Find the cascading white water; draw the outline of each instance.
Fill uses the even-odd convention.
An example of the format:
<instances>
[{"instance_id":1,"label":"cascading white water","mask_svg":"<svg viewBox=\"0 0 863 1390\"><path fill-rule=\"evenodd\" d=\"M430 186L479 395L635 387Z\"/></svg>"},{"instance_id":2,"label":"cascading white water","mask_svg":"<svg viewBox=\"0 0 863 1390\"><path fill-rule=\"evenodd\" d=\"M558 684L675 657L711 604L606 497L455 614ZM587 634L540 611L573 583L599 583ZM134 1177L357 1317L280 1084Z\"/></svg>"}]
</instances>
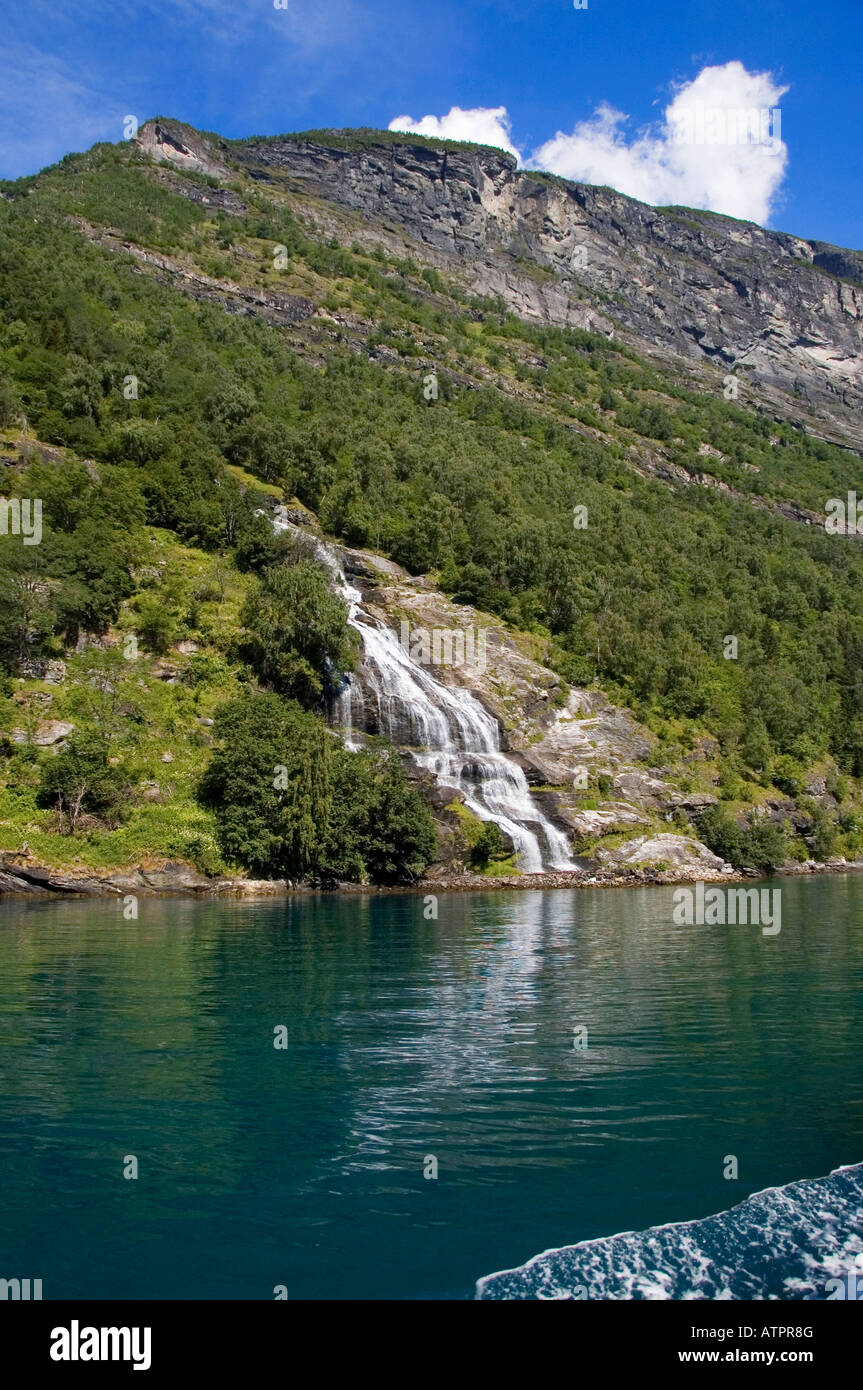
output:
<instances>
[{"instance_id":1,"label":"cascading white water","mask_svg":"<svg viewBox=\"0 0 863 1390\"><path fill-rule=\"evenodd\" d=\"M317 549L349 607L349 623L359 635L363 644L362 683L350 676L332 705L335 722L344 730L346 746L356 748L355 727L379 731L396 745L408 748L416 764L432 773L440 785L461 792L467 807L480 819L497 823L513 841L523 873L540 873L545 865L562 870L574 870L566 837L545 818L532 799L524 771L501 751L497 724L470 692L440 684L423 666L412 660L394 632L362 610L362 594L348 583L333 553L322 543Z\"/></svg>"}]
</instances>

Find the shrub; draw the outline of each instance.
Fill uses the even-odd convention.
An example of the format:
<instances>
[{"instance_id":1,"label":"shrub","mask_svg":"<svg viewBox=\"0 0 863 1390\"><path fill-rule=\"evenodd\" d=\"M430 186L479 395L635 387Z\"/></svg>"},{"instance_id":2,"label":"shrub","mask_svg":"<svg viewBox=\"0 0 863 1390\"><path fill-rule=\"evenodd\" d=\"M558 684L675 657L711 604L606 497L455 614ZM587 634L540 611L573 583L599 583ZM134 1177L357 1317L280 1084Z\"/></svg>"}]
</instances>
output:
<instances>
[{"instance_id":1,"label":"shrub","mask_svg":"<svg viewBox=\"0 0 863 1390\"><path fill-rule=\"evenodd\" d=\"M47 762L43 770L37 794L38 804L45 806L54 806L59 814L65 817L69 833L75 832L82 811L117 819L123 790L121 773L108 762L109 746L103 736L96 732L81 731L72 735L65 748Z\"/></svg>"},{"instance_id":2,"label":"shrub","mask_svg":"<svg viewBox=\"0 0 863 1390\"><path fill-rule=\"evenodd\" d=\"M751 812L744 824L739 826L723 807L709 807L698 820L698 829L700 836L710 849L738 869L751 868L768 871L785 862L789 852L789 835L785 827Z\"/></svg>"},{"instance_id":3,"label":"shrub","mask_svg":"<svg viewBox=\"0 0 863 1390\"><path fill-rule=\"evenodd\" d=\"M493 822L487 822L483 828L471 851L471 862L473 866L483 869L487 867L492 860L501 860L507 856L507 850L499 826Z\"/></svg>"}]
</instances>

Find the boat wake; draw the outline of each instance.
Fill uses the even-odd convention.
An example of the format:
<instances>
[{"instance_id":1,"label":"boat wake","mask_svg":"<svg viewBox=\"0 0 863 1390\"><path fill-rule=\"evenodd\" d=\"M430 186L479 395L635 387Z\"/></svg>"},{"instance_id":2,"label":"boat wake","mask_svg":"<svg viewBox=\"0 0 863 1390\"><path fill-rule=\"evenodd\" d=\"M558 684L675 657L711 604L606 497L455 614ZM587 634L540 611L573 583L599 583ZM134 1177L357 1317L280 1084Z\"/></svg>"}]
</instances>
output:
<instances>
[{"instance_id":1,"label":"boat wake","mask_svg":"<svg viewBox=\"0 0 863 1390\"><path fill-rule=\"evenodd\" d=\"M480 1278L475 1289L477 1299L630 1299L786 1300L839 1298L841 1280L845 1297L855 1297L855 1281L847 1276L857 1274L857 1297L863 1296L863 1164L839 1168L825 1178L800 1181L756 1193L732 1209L705 1219L651 1228L642 1233L625 1233L544 1252L518 1268Z\"/></svg>"}]
</instances>

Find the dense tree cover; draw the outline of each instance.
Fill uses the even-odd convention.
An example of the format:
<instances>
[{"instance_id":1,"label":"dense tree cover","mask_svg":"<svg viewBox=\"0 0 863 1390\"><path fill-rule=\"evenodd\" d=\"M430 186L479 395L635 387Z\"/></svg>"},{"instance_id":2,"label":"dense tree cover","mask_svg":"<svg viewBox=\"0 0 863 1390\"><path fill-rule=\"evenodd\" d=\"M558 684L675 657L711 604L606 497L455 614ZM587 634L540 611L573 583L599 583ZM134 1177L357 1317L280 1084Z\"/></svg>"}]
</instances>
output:
<instances>
[{"instance_id":1,"label":"dense tree cover","mask_svg":"<svg viewBox=\"0 0 863 1390\"><path fill-rule=\"evenodd\" d=\"M436 855L437 837L433 818L417 790L407 782L399 757L393 750L385 748L349 752L339 747L334 752L332 770L332 798L329 821L320 859L321 873L354 881L394 883L415 880Z\"/></svg>"},{"instance_id":2,"label":"dense tree cover","mask_svg":"<svg viewBox=\"0 0 863 1390\"><path fill-rule=\"evenodd\" d=\"M241 613L241 620L248 633L244 649L247 660L266 684L310 708L320 705L328 672L340 673L353 668L357 656L354 635L347 625L347 604L332 591L331 578L323 568L312 560L303 560L289 567L275 566L265 569L258 586L250 595Z\"/></svg>"},{"instance_id":3,"label":"dense tree cover","mask_svg":"<svg viewBox=\"0 0 863 1390\"><path fill-rule=\"evenodd\" d=\"M254 871L259 876L303 876L314 868L320 837L328 823L331 798L330 737L322 722L293 703L274 694L251 693L221 707L214 730L221 743L210 762L202 782L202 796L216 811L221 847L227 858Z\"/></svg>"},{"instance_id":4,"label":"dense tree cover","mask_svg":"<svg viewBox=\"0 0 863 1390\"><path fill-rule=\"evenodd\" d=\"M742 826L720 807L711 807L699 818L698 827L704 842L718 855L737 868L749 868L765 871L789 859L789 833L787 827L750 813Z\"/></svg>"},{"instance_id":5,"label":"dense tree cover","mask_svg":"<svg viewBox=\"0 0 863 1390\"><path fill-rule=\"evenodd\" d=\"M31 545L23 534L9 534L0 538L0 664L7 672L17 671L23 662L43 655L55 633L74 644L81 630L101 634L116 619L122 601L133 592L134 535L144 516L144 502L136 479L128 470L106 466L96 482L83 467L64 467L35 463L15 476L15 493L26 498L42 501L41 541Z\"/></svg>"},{"instance_id":6,"label":"dense tree cover","mask_svg":"<svg viewBox=\"0 0 863 1390\"><path fill-rule=\"evenodd\" d=\"M10 476L6 492L45 498L46 532L41 547L0 542L0 656L7 670L85 629L104 630L131 592L137 533L144 520L206 550L228 551L260 580L246 607L247 656L260 680L311 708L319 703L328 667L349 667L352 657L340 606L308 557L289 565L254 496L225 466L226 462L296 496L345 542L379 549L416 572L436 571L448 593L547 638L551 660L570 681L599 684L650 722L675 721L711 730L720 739L725 795L733 801L744 780L797 774L828 752L855 776L863 775L863 559L858 543L797 524L708 488L670 488L639 476L630 465L628 447L660 444L674 461L763 498L784 497L815 508L861 483L857 458L720 399L698 397L596 335L521 323L494 301L472 301L435 271L315 240L285 208L246 188L246 212L230 219L178 194L173 173L153 170L134 152L99 147L33 179L5 185L0 207L0 415L94 463L61 468L38 462ZM163 250L183 249L204 265L242 239L269 270L273 242L286 246L290 262L332 282L337 300L360 308L379 325L374 339L409 363L429 335L458 362L500 364L506 381L537 389L534 403L492 386L464 390L442 368L438 400L425 400L421 368L392 372L333 343L321 368L292 353L276 328L182 296L123 257L85 242L68 217L81 217ZM142 606L141 627L154 651L168 640L162 617ZM580 432L581 423L608 429L605 444ZM726 659L726 636L738 639L737 659ZM577 506L587 507L587 527L572 525ZM705 441L722 456L699 454Z\"/></svg>"},{"instance_id":7,"label":"dense tree cover","mask_svg":"<svg viewBox=\"0 0 863 1390\"><path fill-rule=\"evenodd\" d=\"M215 809L224 856L262 876L340 878L362 882L397 882L417 877L435 854L436 836L430 813L418 793L407 783L398 757L391 750L347 752L317 719L294 702L270 693L250 692L223 706L215 723L219 744L202 782L202 797Z\"/></svg>"}]
</instances>

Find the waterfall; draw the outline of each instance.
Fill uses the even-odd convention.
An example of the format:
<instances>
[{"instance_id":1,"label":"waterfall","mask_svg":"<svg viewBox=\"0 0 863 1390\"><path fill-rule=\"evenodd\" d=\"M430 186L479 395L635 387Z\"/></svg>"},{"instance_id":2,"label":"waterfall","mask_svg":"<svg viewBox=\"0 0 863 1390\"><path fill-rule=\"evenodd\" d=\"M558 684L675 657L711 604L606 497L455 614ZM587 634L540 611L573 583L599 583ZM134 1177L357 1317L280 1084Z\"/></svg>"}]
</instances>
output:
<instances>
[{"instance_id":1,"label":"waterfall","mask_svg":"<svg viewBox=\"0 0 863 1390\"><path fill-rule=\"evenodd\" d=\"M551 824L532 799L524 771L501 751L498 724L470 692L439 683L424 666L412 660L392 630L362 609L362 594L349 584L331 549L319 542L318 552L349 608L349 623L362 641L362 681L348 676L332 705L334 721L344 732L346 746L356 749L355 729L379 733L410 752L415 764L433 774L440 786L462 793L465 805L481 820L494 822L512 839L523 873L540 873L546 865L561 870L574 870L566 836Z\"/></svg>"}]
</instances>

